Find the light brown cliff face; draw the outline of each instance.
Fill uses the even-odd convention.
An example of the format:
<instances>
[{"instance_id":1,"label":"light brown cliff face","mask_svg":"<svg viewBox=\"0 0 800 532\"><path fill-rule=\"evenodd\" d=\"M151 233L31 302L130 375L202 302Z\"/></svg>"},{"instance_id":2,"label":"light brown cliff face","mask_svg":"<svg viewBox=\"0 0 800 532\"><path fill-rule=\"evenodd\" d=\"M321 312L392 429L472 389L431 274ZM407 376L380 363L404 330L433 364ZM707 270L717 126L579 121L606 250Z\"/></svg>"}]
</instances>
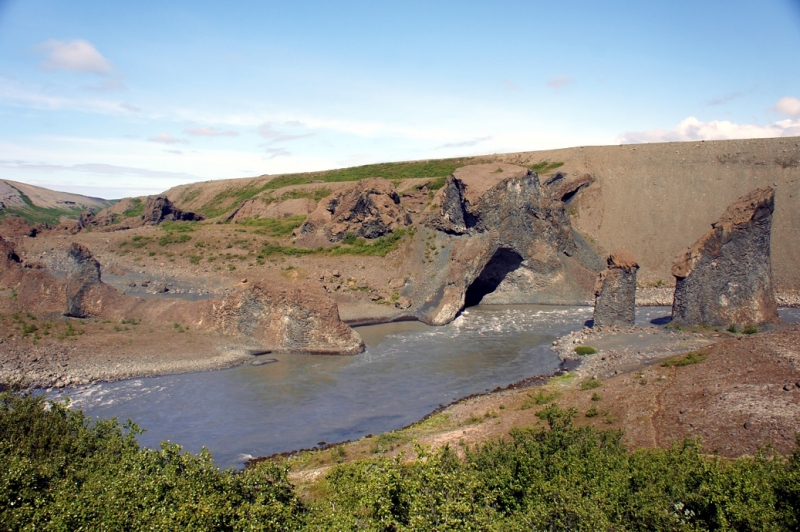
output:
<instances>
[{"instance_id":1,"label":"light brown cliff face","mask_svg":"<svg viewBox=\"0 0 800 532\"><path fill-rule=\"evenodd\" d=\"M754 325L777 320L777 307L773 286L770 248L772 217L774 209L774 190L768 187L754 190L732 203L716 223L712 224L712 229L676 260L671 273L677 278L673 310L673 320L680 324L721 326L736 325Z\"/></svg>"}]
</instances>

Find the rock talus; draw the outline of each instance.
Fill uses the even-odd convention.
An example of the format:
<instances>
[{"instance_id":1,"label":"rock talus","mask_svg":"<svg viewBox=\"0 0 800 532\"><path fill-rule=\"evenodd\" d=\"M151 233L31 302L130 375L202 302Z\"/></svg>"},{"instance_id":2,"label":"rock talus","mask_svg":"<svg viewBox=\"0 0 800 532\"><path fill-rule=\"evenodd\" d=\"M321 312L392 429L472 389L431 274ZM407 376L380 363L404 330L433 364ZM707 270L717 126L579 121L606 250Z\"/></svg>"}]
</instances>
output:
<instances>
[{"instance_id":1,"label":"rock talus","mask_svg":"<svg viewBox=\"0 0 800 532\"><path fill-rule=\"evenodd\" d=\"M608 257L607 262L608 268L600 273L595 293L595 304L593 321L595 327L614 325L633 325L635 320L636 277L639 266L633 254L623 248L616 251Z\"/></svg>"},{"instance_id":2,"label":"rock talus","mask_svg":"<svg viewBox=\"0 0 800 532\"><path fill-rule=\"evenodd\" d=\"M774 292L770 254L770 243L772 220L774 209L774 190L769 187L754 190L732 203L717 222L712 225L712 229L677 259L672 268L676 283L672 314L674 323L690 325L728 326L732 324L753 325L778 321L777 306Z\"/></svg>"}]
</instances>

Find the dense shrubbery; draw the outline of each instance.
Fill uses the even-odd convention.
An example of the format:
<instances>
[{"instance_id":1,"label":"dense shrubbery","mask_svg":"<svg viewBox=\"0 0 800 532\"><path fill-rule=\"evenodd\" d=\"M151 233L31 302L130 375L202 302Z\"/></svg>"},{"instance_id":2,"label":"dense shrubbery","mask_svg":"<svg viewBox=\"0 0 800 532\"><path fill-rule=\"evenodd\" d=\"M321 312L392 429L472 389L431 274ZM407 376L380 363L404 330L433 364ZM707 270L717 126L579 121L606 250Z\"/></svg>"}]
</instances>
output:
<instances>
[{"instance_id":1,"label":"dense shrubbery","mask_svg":"<svg viewBox=\"0 0 800 532\"><path fill-rule=\"evenodd\" d=\"M670 449L644 449L631 453L622 445L620 432L572 427L573 412L550 405L540 414L552 429L514 430L508 439L487 442L459 458L450 447L433 452L418 447L420 458L412 463L386 458L363 460L335 467L302 504L287 481L285 465L266 462L240 473L217 470L206 452L193 456L168 443L159 450L140 449L135 440L136 425L119 426L114 420L91 423L80 413L55 404L46 409L42 397L15 397L7 392L0 397L0 518L3 529L80 530L179 530L617 530L797 530L800 523L800 452L788 457L767 454L731 461L703 456L698 442L687 441Z\"/></svg>"}]
</instances>

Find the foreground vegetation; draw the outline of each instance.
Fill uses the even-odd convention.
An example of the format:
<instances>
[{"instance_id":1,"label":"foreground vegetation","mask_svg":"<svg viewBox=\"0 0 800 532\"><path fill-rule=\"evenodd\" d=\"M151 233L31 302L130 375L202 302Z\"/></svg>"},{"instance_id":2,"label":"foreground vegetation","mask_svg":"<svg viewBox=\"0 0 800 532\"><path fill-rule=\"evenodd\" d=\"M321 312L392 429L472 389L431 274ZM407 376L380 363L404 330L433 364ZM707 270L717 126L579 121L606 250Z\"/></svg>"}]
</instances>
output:
<instances>
[{"instance_id":1,"label":"foreground vegetation","mask_svg":"<svg viewBox=\"0 0 800 532\"><path fill-rule=\"evenodd\" d=\"M135 437L141 430L133 423L118 424L116 420L89 421L80 411L73 411L60 403L47 403L43 396L0 393L0 521L4 530L25 530L555 530L797 530L800 525L800 451L789 457L765 453L732 461L702 455L699 442L688 440L667 449L641 449L631 453L620 443L621 432L572 427L573 412L550 405L538 413L548 427L513 431L508 439L488 442L459 455L450 448L432 451L418 446L416 461L382 458L360 460L336 466L301 499L288 479L288 462L263 461L244 471L218 470L207 450L193 456L172 443L163 443L158 451L139 447Z\"/></svg>"}]
</instances>

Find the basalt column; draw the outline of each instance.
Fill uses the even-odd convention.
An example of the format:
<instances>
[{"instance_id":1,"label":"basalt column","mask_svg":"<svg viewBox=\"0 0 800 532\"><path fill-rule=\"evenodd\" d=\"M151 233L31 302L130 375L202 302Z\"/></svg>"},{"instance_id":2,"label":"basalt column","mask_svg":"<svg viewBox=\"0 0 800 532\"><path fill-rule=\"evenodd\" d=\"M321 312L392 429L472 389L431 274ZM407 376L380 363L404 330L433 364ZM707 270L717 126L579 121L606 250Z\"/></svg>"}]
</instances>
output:
<instances>
[{"instance_id":1,"label":"basalt column","mask_svg":"<svg viewBox=\"0 0 800 532\"><path fill-rule=\"evenodd\" d=\"M635 317L636 276L639 266L632 253L621 248L609 256L607 260L608 268L600 273L595 293L594 327L613 325L633 325Z\"/></svg>"},{"instance_id":2,"label":"basalt column","mask_svg":"<svg viewBox=\"0 0 800 532\"><path fill-rule=\"evenodd\" d=\"M777 308L773 285L770 252L771 227L774 208L774 192L769 186L751 192L732 203L713 227L674 263L672 271L677 280L672 315L674 323L689 325L728 326L732 324L751 325L778 321Z\"/></svg>"}]
</instances>

